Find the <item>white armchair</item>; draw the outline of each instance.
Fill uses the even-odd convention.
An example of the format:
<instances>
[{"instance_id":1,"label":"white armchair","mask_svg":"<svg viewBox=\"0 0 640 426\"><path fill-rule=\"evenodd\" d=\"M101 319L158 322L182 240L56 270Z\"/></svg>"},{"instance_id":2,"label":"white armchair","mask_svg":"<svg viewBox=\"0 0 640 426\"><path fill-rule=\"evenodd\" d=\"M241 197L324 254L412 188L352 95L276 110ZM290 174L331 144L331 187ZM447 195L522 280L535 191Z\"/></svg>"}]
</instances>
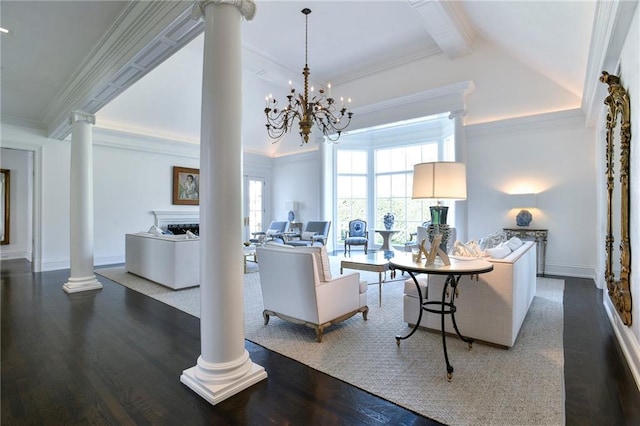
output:
<instances>
[{"instance_id":1,"label":"white armchair","mask_svg":"<svg viewBox=\"0 0 640 426\"><path fill-rule=\"evenodd\" d=\"M325 246L306 247L272 246L257 247L257 255L260 265L259 270L264 306L263 316L265 325L269 323L269 317L274 315L284 320L308 326L315 329L317 342L321 342L324 330L328 326L344 320L360 312L366 321L368 312L367 299L367 282L361 282L357 272L342 275L332 278Z\"/></svg>"}]
</instances>

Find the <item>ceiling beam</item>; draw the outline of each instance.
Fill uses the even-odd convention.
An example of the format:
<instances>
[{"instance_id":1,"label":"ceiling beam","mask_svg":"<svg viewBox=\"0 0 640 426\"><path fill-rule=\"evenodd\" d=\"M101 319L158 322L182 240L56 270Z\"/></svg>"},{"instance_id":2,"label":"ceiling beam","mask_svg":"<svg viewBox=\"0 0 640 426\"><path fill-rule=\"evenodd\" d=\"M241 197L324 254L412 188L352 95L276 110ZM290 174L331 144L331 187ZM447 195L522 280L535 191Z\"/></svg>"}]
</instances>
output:
<instances>
[{"instance_id":1,"label":"ceiling beam","mask_svg":"<svg viewBox=\"0 0 640 426\"><path fill-rule=\"evenodd\" d=\"M48 137L62 140L70 134L69 116L72 111L79 110L93 115L105 105L202 32L204 28L201 20L191 19L192 2L171 1L167 2L133 2L128 3L121 14L73 74L44 113L43 119Z\"/></svg>"},{"instance_id":2,"label":"ceiling beam","mask_svg":"<svg viewBox=\"0 0 640 426\"><path fill-rule=\"evenodd\" d=\"M471 53L475 34L459 2L444 2L433 0L408 0L414 11L421 17L426 30L443 52L450 59L454 59Z\"/></svg>"}]
</instances>

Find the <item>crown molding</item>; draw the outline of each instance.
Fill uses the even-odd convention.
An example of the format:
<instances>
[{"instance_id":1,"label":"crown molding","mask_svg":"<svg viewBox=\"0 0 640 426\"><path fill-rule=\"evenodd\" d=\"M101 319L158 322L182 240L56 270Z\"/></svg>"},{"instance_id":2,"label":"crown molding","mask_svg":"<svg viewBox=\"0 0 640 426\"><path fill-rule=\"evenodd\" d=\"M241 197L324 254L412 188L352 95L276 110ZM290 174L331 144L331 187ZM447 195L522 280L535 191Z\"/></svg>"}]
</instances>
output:
<instances>
[{"instance_id":1,"label":"crown molding","mask_svg":"<svg viewBox=\"0 0 640 426\"><path fill-rule=\"evenodd\" d=\"M353 109L354 115L350 131L385 124L437 114L445 112L458 111L466 112L467 107L466 102L467 96L475 90L475 84L470 80L412 94L368 105L358 107Z\"/></svg>"},{"instance_id":2,"label":"crown molding","mask_svg":"<svg viewBox=\"0 0 640 426\"><path fill-rule=\"evenodd\" d=\"M42 122L23 118L10 115L1 115L0 122L10 125L14 125L19 127L23 127L35 129L41 131L46 131L46 126Z\"/></svg>"},{"instance_id":3,"label":"crown molding","mask_svg":"<svg viewBox=\"0 0 640 426\"><path fill-rule=\"evenodd\" d=\"M92 139L94 145L107 147L124 150L152 153L195 159L200 159L200 145L187 142L138 134L103 128L93 127Z\"/></svg>"},{"instance_id":4,"label":"crown molding","mask_svg":"<svg viewBox=\"0 0 640 426\"><path fill-rule=\"evenodd\" d=\"M567 110L519 117L484 123L465 126L467 140L478 138L485 138L500 135L512 134L524 132L530 133L534 129L537 131L542 130L565 129L569 126L582 127L586 128L585 121L585 115L581 108Z\"/></svg>"},{"instance_id":5,"label":"crown molding","mask_svg":"<svg viewBox=\"0 0 640 426\"><path fill-rule=\"evenodd\" d=\"M72 131L67 119L72 110L77 110L93 114L163 61L177 51L202 32L204 27L202 22L191 19L192 2L178 1L143 2L128 2L123 11L81 64L45 111L42 121L46 127L48 137L62 140Z\"/></svg>"}]
</instances>

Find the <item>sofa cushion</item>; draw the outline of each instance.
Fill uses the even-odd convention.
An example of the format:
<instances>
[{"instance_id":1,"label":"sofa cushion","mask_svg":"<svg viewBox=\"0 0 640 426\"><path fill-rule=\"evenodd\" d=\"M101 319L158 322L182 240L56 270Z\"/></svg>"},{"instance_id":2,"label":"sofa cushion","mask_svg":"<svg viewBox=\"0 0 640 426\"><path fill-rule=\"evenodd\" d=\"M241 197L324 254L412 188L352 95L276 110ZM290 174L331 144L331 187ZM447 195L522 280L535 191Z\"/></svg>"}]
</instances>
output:
<instances>
[{"instance_id":1,"label":"sofa cushion","mask_svg":"<svg viewBox=\"0 0 640 426\"><path fill-rule=\"evenodd\" d=\"M417 291L415 283L412 278L405 279L404 288L404 294L413 297L418 297ZM425 298L428 285L428 275L421 275L416 277L422 293L423 298Z\"/></svg>"}]
</instances>

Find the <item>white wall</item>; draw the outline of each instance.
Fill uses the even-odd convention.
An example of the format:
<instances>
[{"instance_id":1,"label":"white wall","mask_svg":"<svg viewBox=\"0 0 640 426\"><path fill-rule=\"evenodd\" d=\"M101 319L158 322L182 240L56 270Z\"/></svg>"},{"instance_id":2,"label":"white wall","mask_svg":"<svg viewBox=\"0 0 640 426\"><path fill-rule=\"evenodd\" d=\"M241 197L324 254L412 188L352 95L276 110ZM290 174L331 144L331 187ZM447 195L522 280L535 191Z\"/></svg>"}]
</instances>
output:
<instances>
[{"instance_id":1,"label":"white wall","mask_svg":"<svg viewBox=\"0 0 640 426\"><path fill-rule=\"evenodd\" d=\"M466 127L468 148L467 172L468 176L468 206L469 238L481 238L504 227L516 227L515 218L516 211L509 207L508 193L537 192L537 208L532 210L533 220L530 227L548 229L549 233L546 257L546 273L562 275L595 278L596 257L595 250L597 230L596 213L596 179L594 141L594 130L584 126L585 117L579 109L561 113L554 113L523 119L514 119Z\"/></svg>"},{"instance_id":2,"label":"white wall","mask_svg":"<svg viewBox=\"0 0 640 426\"><path fill-rule=\"evenodd\" d=\"M154 223L153 211L198 211L198 206L172 205L173 181L173 166L199 168L199 146L191 144L170 144L156 143L152 146L145 144L143 140L138 140L124 136L124 145L119 135L105 134L95 131L93 139L94 143L94 258L95 265L124 262L125 234L148 230Z\"/></svg>"},{"instance_id":3,"label":"white wall","mask_svg":"<svg viewBox=\"0 0 640 426\"><path fill-rule=\"evenodd\" d=\"M273 219L286 220L285 201L297 201L299 204L296 222L304 222L320 220L331 220L331 217L323 217L321 213L321 180L322 176L321 161L321 155L319 150L306 152L274 159L273 166L273 204L272 209Z\"/></svg>"},{"instance_id":4,"label":"white wall","mask_svg":"<svg viewBox=\"0 0 640 426\"><path fill-rule=\"evenodd\" d=\"M32 200L33 156L31 152L20 150L1 148L0 153L0 165L2 169L8 169L10 173L10 198L9 203L10 209L9 238L9 244L0 246L0 257L5 258L21 258L32 259L32 246L31 242L32 236Z\"/></svg>"},{"instance_id":5,"label":"white wall","mask_svg":"<svg viewBox=\"0 0 640 426\"><path fill-rule=\"evenodd\" d=\"M124 262L124 237L126 233L147 230L154 222L152 211L198 211L198 206L178 206L172 204L172 166L199 168L199 146L191 144L94 129L93 135L94 149L94 264L99 265ZM43 136L43 131L3 123L2 134L2 146L39 152L41 169L36 171L37 180L35 186L41 185L42 203L34 208L40 228L37 232L42 255L35 266L36 270L52 270L70 268L70 231L72 226L69 222L70 188L70 142L49 139ZM263 177L268 183L271 179L270 170L271 159L254 155L245 155L244 174Z\"/></svg>"}]
</instances>

